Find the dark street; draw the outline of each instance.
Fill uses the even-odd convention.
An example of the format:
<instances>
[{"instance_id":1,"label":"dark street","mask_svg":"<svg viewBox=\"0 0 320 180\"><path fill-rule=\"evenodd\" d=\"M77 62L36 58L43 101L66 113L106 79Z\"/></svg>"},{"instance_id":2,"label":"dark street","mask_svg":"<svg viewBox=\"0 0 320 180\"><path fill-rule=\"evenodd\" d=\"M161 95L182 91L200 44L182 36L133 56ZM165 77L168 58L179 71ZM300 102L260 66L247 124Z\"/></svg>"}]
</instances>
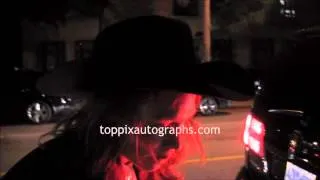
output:
<instances>
[{"instance_id":1,"label":"dark street","mask_svg":"<svg viewBox=\"0 0 320 180\"><path fill-rule=\"evenodd\" d=\"M220 135L207 135L203 136L203 141L207 158L207 164L201 165L199 157L190 157L181 167L182 171L186 174L187 180L224 179L229 180L235 178L243 162L243 148L241 140L242 123L249 109L248 105L245 107L240 106L238 107L233 107L217 114L218 115L207 117L198 117L197 120L205 127L220 127ZM37 145L39 137L50 130L52 125L23 125L19 126L7 126L1 128L1 150L0 154L1 162L0 167L2 175L18 160L33 149Z\"/></svg>"}]
</instances>

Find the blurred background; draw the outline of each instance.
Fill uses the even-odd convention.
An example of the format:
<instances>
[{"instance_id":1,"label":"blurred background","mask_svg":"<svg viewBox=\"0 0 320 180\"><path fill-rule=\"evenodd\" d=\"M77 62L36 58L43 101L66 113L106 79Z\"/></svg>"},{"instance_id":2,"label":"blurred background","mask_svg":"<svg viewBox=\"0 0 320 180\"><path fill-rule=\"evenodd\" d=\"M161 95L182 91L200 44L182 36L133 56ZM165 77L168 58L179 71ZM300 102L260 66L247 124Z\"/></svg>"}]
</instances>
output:
<instances>
[{"instance_id":1,"label":"blurred background","mask_svg":"<svg viewBox=\"0 0 320 180\"><path fill-rule=\"evenodd\" d=\"M286 0L136 0L48 0L44 1L32 0L22 4L23 8L10 25L14 37L7 46L10 50L9 84L5 87L5 103L6 107L0 130L0 171L2 175L22 157L35 148L41 135L47 133L54 124L78 111L85 103L85 99L81 95L70 97L66 96L52 97L38 91L35 86L36 80L44 74L53 70L66 61L84 61L90 57L93 39L101 29L123 19L136 16L154 14L180 19L188 23L193 31L195 46L195 50L200 61L227 61L236 63L246 69L258 80L260 75L272 60L276 53L280 51L282 46L286 41L282 38L287 32L320 20L310 11L297 10L296 7L304 8L294 1ZM221 127L221 134L213 136L204 136L205 146L209 162L201 167L198 157L192 157L181 167L189 180L214 179L235 179L244 160L241 139L243 122L253 102L233 102L229 100L215 97L203 97L199 110L197 120L205 126ZM300 16L311 17L308 22L299 20Z\"/></svg>"}]
</instances>

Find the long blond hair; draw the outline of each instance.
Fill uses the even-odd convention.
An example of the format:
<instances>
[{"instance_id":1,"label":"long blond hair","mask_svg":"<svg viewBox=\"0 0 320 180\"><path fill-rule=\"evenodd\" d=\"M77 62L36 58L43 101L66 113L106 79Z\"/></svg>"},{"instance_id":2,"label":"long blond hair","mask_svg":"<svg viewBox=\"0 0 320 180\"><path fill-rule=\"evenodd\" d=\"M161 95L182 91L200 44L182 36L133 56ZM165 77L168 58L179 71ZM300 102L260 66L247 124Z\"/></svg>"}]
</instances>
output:
<instances>
[{"instance_id":1,"label":"long blond hair","mask_svg":"<svg viewBox=\"0 0 320 180\"><path fill-rule=\"evenodd\" d=\"M148 90L131 91L109 92L102 96L94 96L87 100L86 106L74 116L64 121L59 122L51 134L58 136L62 135L68 132L76 132L86 147L85 156L88 160L87 169L88 176L95 177L105 176L105 174L115 174L119 176L123 175L119 169L115 168L118 162L119 155L119 150L125 146L127 136L114 137L108 136L100 136L98 129L100 125L107 127L118 127L124 125L134 125L140 123L141 119L152 119L157 120L165 118L169 118L177 114L176 109L172 108L172 105L177 96L180 96L184 93L169 91L171 92ZM203 153L200 138L196 135L185 134L180 136L179 140L181 145L180 148L176 151L175 156L170 159L167 164L163 166L157 171L139 175L142 180L147 180L151 179L155 180L159 179L163 180L168 179L168 180L183 179L183 176L174 167L182 161L183 157L190 152L186 152L187 146L198 147L202 155ZM184 126L187 126L196 128L197 124L193 119L184 122Z\"/></svg>"}]
</instances>

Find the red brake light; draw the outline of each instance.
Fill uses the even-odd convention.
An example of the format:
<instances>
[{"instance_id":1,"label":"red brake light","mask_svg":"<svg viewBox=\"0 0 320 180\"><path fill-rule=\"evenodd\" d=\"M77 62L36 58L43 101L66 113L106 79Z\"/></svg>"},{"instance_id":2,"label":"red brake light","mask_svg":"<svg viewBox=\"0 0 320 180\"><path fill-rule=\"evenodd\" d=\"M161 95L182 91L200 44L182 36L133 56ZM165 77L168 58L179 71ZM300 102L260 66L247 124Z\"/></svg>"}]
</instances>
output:
<instances>
[{"instance_id":1,"label":"red brake light","mask_svg":"<svg viewBox=\"0 0 320 180\"><path fill-rule=\"evenodd\" d=\"M264 124L256 118L249 114L246 118L245 124L245 128L243 138L244 144L261 157L265 156L264 155L264 144L265 128Z\"/></svg>"}]
</instances>

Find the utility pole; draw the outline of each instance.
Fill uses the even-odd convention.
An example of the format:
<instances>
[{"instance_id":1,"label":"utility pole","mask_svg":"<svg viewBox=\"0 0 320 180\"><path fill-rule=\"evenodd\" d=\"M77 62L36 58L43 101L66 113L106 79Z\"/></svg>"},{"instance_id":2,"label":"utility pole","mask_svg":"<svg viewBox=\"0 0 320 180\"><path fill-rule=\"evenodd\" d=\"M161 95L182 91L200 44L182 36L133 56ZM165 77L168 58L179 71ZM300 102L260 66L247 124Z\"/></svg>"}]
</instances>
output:
<instances>
[{"instance_id":1,"label":"utility pole","mask_svg":"<svg viewBox=\"0 0 320 180\"><path fill-rule=\"evenodd\" d=\"M208 62L211 61L211 24L211 5L210 1L212 0L202 0L204 1L203 6L203 37L204 57L204 62Z\"/></svg>"}]
</instances>

